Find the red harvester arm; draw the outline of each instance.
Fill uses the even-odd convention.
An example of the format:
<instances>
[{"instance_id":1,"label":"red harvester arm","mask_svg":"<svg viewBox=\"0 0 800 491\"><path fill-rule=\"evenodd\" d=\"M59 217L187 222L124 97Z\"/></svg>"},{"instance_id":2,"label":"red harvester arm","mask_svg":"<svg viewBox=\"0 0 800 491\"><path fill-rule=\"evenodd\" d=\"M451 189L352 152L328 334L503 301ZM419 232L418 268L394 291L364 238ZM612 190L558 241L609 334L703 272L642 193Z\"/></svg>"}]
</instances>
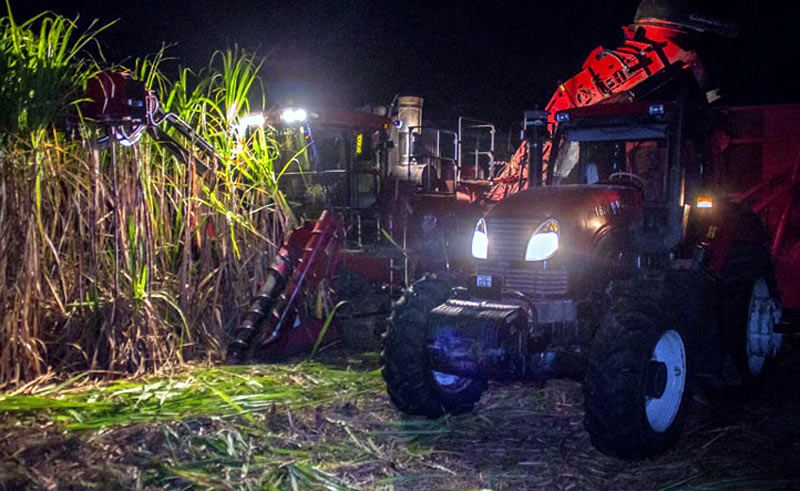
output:
<instances>
[{"instance_id":1,"label":"red harvester arm","mask_svg":"<svg viewBox=\"0 0 800 491\"><path fill-rule=\"evenodd\" d=\"M702 88L705 80L705 71L696 53L680 46L687 44L691 31L678 24L654 19L641 19L623 28L624 38L622 45L612 50L599 46L593 50L583 64L580 72L561 84L551 98L546 107L549 128L553 133L557 124L555 117L556 113L572 108L604 103L635 100L665 84L684 71L690 71ZM526 166L511 162L504 173L496 179L490 191L486 193L486 200L496 201L527 186ZM543 159L548 161L552 142L547 141L543 148ZM658 82L655 86L643 91L643 82Z\"/></svg>"},{"instance_id":2,"label":"red harvester arm","mask_svg":"<svg viewBox=\"0 0 800 491\"><path fill-rule=\"evenodd\" d=\"M331 282L339 259L339 250L342 238L342 218L337 214L326 210L314 224L307 241L302 248L302 254L294 265L283 292L266 318L265 327L256 347L262 357L282 356L310 349L321 331L322 324L311 319L299 319L299 313L308 293L317 291L321 281ZM291 235L287 242L291 243ZM265 354L264 349L270 351Z\"/></svg>"},{"instance_id":3,"label":"red harvester arm","mask_svg":"<svg viewBox=\"0 0 800 491\"><path fill-rule=\"evenodd\" d=\"M622 99L633 100L639 96L632 90L644 82L660 75L672 76L664 70L670 69L677 73L682 70L690 70L701 85L705 77L703 68L695 52L682 48L680 44L685 44L689 34L688 30L676 24L654 20L641 20L623 28L624 38L622 45L613 49L606 49L601 46L595 48L584 62L581 71L560 85L546 106L549 116L549 123L556 125L555 114L562 110L613 101L618 102Z\"/></svg>"},{"instance_id":4,"label":"red harvester arm","mask_svg":"<svg viewBox=\"0 0 800 491\"><path fill-rule=\"evenodd\" d=\"M270 267L266 280L241 323L234 333L234 339L229 346L228 361L234 363L244 361L246 353L259 332L255 347L258 358L278 358L310 349L320 334L324 319L306 318L300 315L309 293L317 293L322 282L330 284L339 260L339 250L342 238L342 219L338 214L325 210L317 222L307 222L293 230L288 236ZM330 339L334 331L330 331L325 339Z\"/></svg>"}]
</instances>

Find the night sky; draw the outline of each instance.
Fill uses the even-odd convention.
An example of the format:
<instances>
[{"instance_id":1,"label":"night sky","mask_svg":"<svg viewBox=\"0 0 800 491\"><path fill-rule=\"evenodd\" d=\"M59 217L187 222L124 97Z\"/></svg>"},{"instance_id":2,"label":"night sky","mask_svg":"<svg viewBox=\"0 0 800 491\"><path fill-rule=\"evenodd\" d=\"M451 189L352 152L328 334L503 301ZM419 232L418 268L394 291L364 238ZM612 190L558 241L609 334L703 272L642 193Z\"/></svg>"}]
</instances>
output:
<instances>
[{"instance_id":1,"label":"night sky","mask_svg":"<svg viewBox=\"0 0 800 491\"><path fill-rule=\"evenodd\" d=\"M428 122L450 127L461 114L492 121L506 127L520 118L523 110L545 105L559 82L577 72L588 53L597 45L614 46L621 40L620 26L632 22L639 0L526 2L524 7L512 7L509 2L455 2L431 0L426 2L340 1L270 2L250 0L210 1L131 0L127 2L87 0L10 0L17 21L49 9L69 16L80 15L80 24L85 27L94 19L118 22L101 37L107 59L121 62L153 52L166 43L174 65L206 66L213 51L237 44L267 57L262 74L268 85L268 103L280 104L292 99L295 103L352 107L367 104L388 104L396 93L424 96ZM762 1L749 17L743 38L722 44L718 51L728 71L725 90L728 103L800 102L793 67L800 59L800 43L796 38L800 6L772 8Z\"/></svg>"}]
</instances>

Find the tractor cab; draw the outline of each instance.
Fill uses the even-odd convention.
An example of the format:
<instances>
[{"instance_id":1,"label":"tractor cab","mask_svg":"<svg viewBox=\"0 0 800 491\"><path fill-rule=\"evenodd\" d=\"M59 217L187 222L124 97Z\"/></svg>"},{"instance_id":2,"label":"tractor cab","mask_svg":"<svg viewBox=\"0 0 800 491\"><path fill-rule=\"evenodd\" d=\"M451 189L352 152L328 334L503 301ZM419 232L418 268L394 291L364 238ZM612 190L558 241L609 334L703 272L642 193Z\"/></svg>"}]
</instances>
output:
<instances>
[{"instance_id":1,"label":"tractor cab","mask_svg":"<svg viewBox=\"0 0 800 491\"><path fill-rule=\"evenodd\" d=\"M696 134L701 127L697 121L686 121L683 108L677 103L641 103L597 105L558 113L559 128L554 139L551 174L546 177L548 182L555 185L622 186L633 188L639 192L641 201L641 218L629 227L639 252L653 254L676 251L685 235L690 206L697 197L702 169L703 154L698 154L702 149L696 145Z\"/></svg>"},{"instance_id":2,"label":"tractor cab","mask_svg":"<svg viewBox=\"0 0 800 491\"><path fill-rule=\"evenodd\" d=\"M380 211L379 207L382 179L382 173L390 147L387 134L392 120L381 115L352 111L310 111L294 108L282 110L280 121L273 124L275 141L279 152L277 171L278 184L290 205L302 216L308 219L315 219L324 210L331 210L343 215L348 223L358 223L355 240L360 243L363 239L360 226L362 218L377 226Z\"/></svg>"}]
</instances>

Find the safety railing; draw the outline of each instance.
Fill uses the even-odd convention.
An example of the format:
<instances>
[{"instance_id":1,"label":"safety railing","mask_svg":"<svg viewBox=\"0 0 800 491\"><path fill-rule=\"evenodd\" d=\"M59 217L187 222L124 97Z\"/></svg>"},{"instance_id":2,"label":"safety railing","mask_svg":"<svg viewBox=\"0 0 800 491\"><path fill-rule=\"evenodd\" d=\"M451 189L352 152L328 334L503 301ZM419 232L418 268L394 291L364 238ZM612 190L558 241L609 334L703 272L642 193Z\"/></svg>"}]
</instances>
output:
<instances>
[{"instance_id":1,"label":"safety railing","mask_svg":"<svg viewBox=\"0 0 800 491\"><path fill-rule=\"evenodd\" d=\"M407 180L417 182L425 193L442 193L451 194L455 193L457 182L457 171L459 150L458 143L458 134L451 131L413 126L403 135L404 143L401 147L401 162L406 165Z\"/></svg>"},{"instance_id":2,"label":"safety railing","mask_svg":"<svg viewBox=\"0 0 800 491\"><path fill-rule=\"evenodd\" d=\"M459 146L458 159L459 179L464 178L478 180L490 180L497 175L496 163L494 157L495 151L496 129L492 123L462 116L458 121L458 138Z\"/></svg>"}]
</instances>

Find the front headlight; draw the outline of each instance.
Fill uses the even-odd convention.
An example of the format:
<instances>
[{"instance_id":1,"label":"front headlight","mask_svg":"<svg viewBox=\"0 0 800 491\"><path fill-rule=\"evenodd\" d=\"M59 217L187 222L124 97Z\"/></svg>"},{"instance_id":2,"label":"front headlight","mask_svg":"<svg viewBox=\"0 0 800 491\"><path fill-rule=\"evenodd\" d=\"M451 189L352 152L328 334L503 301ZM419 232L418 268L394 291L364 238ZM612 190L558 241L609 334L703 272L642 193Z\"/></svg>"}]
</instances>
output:
<instances>
[{"instance_id":1,"label":"front headlight","mask_svg":"<svg viewBox=\"0 0 800 491\"><path fill-rule=\"evenodd\" d=\"M545 260L554 255L559 246L559 234L560 226L558 221L554 219L548 219L537 228L531 236L527 245L525 253L525 261L538 261Z\"/></svg>"},{"instance_id":2,"label":"front headlight","mask_svg":"<svg viewBox=\"0 0 800 491\"><path fill-rule=\"evenodd\" d=\"M487 259L488 255L488 237L485 219L481 218L476 224L472 238L471 251L473 257L481 259Z\"/></svg>"}]
</instances>

